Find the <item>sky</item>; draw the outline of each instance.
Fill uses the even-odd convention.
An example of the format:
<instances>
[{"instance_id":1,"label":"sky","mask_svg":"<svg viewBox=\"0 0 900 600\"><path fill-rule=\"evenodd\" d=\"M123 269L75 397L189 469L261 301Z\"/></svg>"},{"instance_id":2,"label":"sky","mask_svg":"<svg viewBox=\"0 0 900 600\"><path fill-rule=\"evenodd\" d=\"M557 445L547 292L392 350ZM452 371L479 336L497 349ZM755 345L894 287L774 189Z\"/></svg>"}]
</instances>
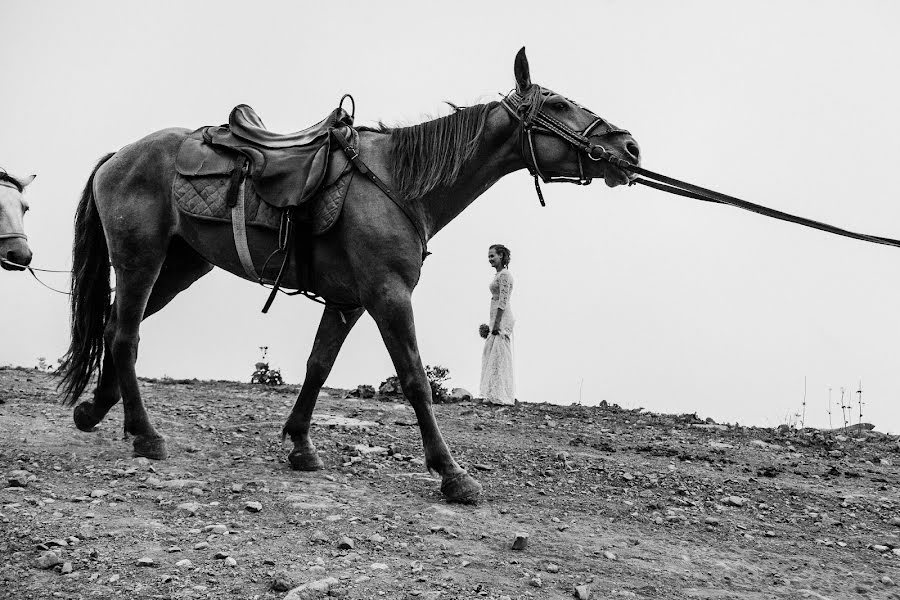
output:
<instances>
[{"instance_id":1,"label":"sky","mask_svg":"<svg viewBox=\"0 0 900 600\"><path fill-rule=\"evenodd\" d=\"M39 175L26 194L31 207L25 222L37 268L70 269L74 206L98 158L163 127L221 124L236 103L251 104L272 130L295 131L324 118L345 92L355 95L358 124L412 124L448 113L445 101L466 105L495 99L512 88L514 53L526 46L533 81L563 94L632 132L641 145L644 167L762 204L865 233L900 238L900 181L892 177L900 163L899 3L884 1L718 1L461 2L153 2L0 0L4 16L0 47L0 165L15 173ZM900 250L837 237L746 212L635 187L545 185L546 208L540 208L526 170L502 179L433 239L413 301L422 361L450 368L452 384L477 393L482 343L476 328L489 318L487 246L502 242L513 251L516 391L520 401L595 404L601 401L763 427L797 422L806 397L805 426L841 426L840 392L856 400L862 382L863 420L900 434ZM248 380L263 345L288 382L301 382L322 307L301 298L281 297L267 315L259 313L268 291L217 269L143 324L137 373L150 377ZM26 365L63 356L68 344L68 301L21 273L0 272L0 364ZM346 342L326 385L340 387L379 383L395 372L372 319L365 315ZM66 275L46 274L48 285L67 287Z\"/></svg>"}]
</instances>

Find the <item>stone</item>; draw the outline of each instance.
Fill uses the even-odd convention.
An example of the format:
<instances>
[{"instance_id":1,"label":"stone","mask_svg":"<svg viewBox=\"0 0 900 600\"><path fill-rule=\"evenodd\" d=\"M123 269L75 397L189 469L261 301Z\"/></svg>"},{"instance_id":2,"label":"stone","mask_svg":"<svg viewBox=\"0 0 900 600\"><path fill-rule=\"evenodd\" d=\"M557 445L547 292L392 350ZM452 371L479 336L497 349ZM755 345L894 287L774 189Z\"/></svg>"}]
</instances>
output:
<instances>
[{"instance_id":1,"label":"stone","mask_svg":"<svg viewBox=\"0 0 900 600\"><path fill-rule=\"evenodd\" d=\"M200 510L200 505L195 502L185 502L177 505L176 507L176 511L183 513L189 516L195 516Z\"/></svg>"},{"instance_id":2,"label":"stone","mask_svg":"<svg viewBox=\"0 0 900 600\"><path fill-rule=\"evenodd\" d=\"M63 563L59 555L52 551L44 551L35 561L35 565L41 569L49 569Z\"/></svg>"},{"instance_id":3,"label":"stone","mask_svg":"<svg viewBox=\"0 0 900 600\"><path fill-rule=\"evenodd\" d=\"M220 524L216 524L214 525L208 525L203 528L204 532L207 532L217 534L224 534L228 532L228 528L224 525Z\"/></svg>"},{"instance_id":4,"label":"stone","mask_svg":"<svg viewBox=\"0 0 900 600\"><path fill-rule=\"evenodd\" d=\"M183 559L176 562L174 566L181 568L189 568L193 566L193 562L188 559Z\"/></svg>"},{"instance_id":5,"label":"stone","mask_svg":"<svg viewBox=\"0 0 900 600\"><path fill-rule=\"evenodd\" d=\"M339 549L343 549L347 550L350 549L354 549L355 543L353 539L345 536L340 539L337 546Z\"/></svg>"},{"instance_id":6,"label":"stone","mask_svg":"<svg viewBox=\"0 0 900 600\"><path fill-rule=\"evenodd\" d=\"M280 574L274 577L270 584L270 589L276 592L287 592L295 586L294 582L286 575Z\"/></svg>"},{"instance_id":7,"label":"stone","mask_svg":"<svg viewBox=\"0 0 900 600\"><path fill-rule=\"evenodd\" d=\"M256 501L250 501L245 504L245 509L250 512L257 513L261 511L263 507L261 503Z\"/></svg>"},{"instance_id":8,"label":"stone","mask_svg":"<svg viewBox=\"0 0 900 600\"><path fill-rule=\"evenodd\" d=\"M230 490L234 493L238 493L242 492L244 488L243 484L238 483L234 483L233 485L232 483Z\"/></svg>"},{"instance_id":9,"label":"stone","mask_svg":"<svg viewBox=\"0 0 900 600\"><path fill-rule=\"evenodd\" d=\"M881 583L887 586L892 586L894 585L894 581L888 576L882 576L880 580Z\"/></svg>"},{"instance_id":10,"label":"stone","mask_svg":"<svg viewBox=\"0 0 900 600\"><path fill-rule=\"evenodd\" d=\"M201 550L207 548L209 545L209 543L204 541L205 542L199 542L195 544L194 543L193 549L196 550Z\"/></svg>"},{"instance_id":11,"label":"stone","mask_svg":"<svg viewBox=\"0 0 900 600\"><path fill-rule=\"evenodd\" d=\"M98 489L97 490L93 490L90 494L91 499L92 498L100 498L105 496L109 494L110 493L106 490Z\"/></svg>"},{"instance_id":12,"label":"stone","mask_svg":"<svg viewBox=\"0 0 900 600\"><path fill-rule=\"evenodd\" d=\"M155 565L154 559L150 557L143 557L137 560L136 565L142 567L151 567Z\"/></svg>"},{"instance_id":13,"label":"stone","mask_svg":"<svg viewBox=\"0 0 900 600\"><path fill-rule=\"evenodd\" d=\"M72 562L68 561L67 561L65 562L64 562L61 568L61 573L63 574L67 574L72 573L74 569L73 566Z\"/></svg>"},{"instance_id":14,"label":"stone","mask_svg":"<svg viewBox=\"0 0 900 600\"><path fill-rule=\"evenodd\" d=\"M230 556L225 558L224 563L224 564L228 566L235 567L237 564L237 560Z\"/></svg>"},{"instance_id":15,"label":"stone","mask_svg":"<svg viewBox=\"0 0 900 600\"><path fill-rule=\"evenodd\" d=\"M225 559L230 555L226 552L220 551L214 554L213 558L219 560Z\"/></svg>"},{"instance_id":16,"label":"stone","mask_svg":"<svg viewBox=\"0 0 900 600\"><path fill-rule=\"evenodd\" d=\"M449 395L450 399L456 402L465 401L471 400L473 397L472 393L465 389L460 387L457 387L452 389Z\"/></svg>"},{"instance_id":17,"label":"stone","mask_svg":"<svg viewBox=\"0 0 900 600\"><path fill-rule=\"evenodd\" d=\"M736 507L742 507L747 502L745 498L738 496L733 495L727 497L723 500L723 504Z\"/></svg>"},{"instance_id":18,"label":"stone","mask_svg":"<svg viewBox=\"0 0 900 600\"><path fill-rule=\"evenodd\" d=\"M704 524L711 526L717 526L720 524L720 520L718 518L710 516L707 516L704 520Z\"/></svg>"},{"instance_id":19,"label":"stone","mask_svg":"<svg viewBox=\"0 0 900 600\"><path fill-rule=\"evenodd\" d=\"M297 587L290 590L283 600L312 600L325 597L329 592L330 588L339 584L338 580L333 577L326 578L310 582Z\"/></svg>"},{"instance_id":20,"label":"stone","mask_svg":"<svg viewBox=\"0 0 900 600\"><path fill-rule=\"evenodd\" d=\"M604 550L603 555L606 559L614 561L618 558L616 554L610 551L605 551Z\"/></svg>"},{"instance_id":21,"label":"stone","mask_svg":"<svg viewBox=\"0 0 900 600\"><path fill-rule=\"evenodd\" d=\"M516 532L514 540L511 547L514 550L523 550L527 547L529 536L529 534L524 532Z\"/></svg>"},{"instance_id":22,"label":"stone","mask_svg":"<svg viewBox=\"0 0 900 600\"><path fill-rule=\"evenodd\" d=\"M310 536L310 541L317 543L326 543L330 540L326 533L321 530L315 530Z\"/></svg>"},{"instance_id":23,"label":"stone","mask_svg":"<svg viewBox=\"0 0 900 600\"><path fill-rule=\"evenodd\" d=\"M553 563L551 563L546 566L545 570L550 573L558 573L560 569L560 567Z\"/></svg>"},{"instance_id":24,"label":"stone","mask_svg":"<svg viewBox=\"0 0 900 600\"><path fill-rule=\"evenodd\" d=\"M27 470L12 470L8 476L8 484L12 487L19 487L23 488L27 486L31 475Z\"/></svg>"},{"instance_id":25,"label":"stone","mask_svg":"<svg viewBox=\"0 0 900 600\"><path fill-rule=\"evenodd\" d=\"M384 563L373 563L370 565L370 569L375 570L386 570L388 569L388 565Z\"/></svg>"},{"instance_id":26,"label":"stone","mask_svg":"<svg viewBox=\"0 0 900 600\"><path fill-rule=\"evenodd\" d=\"M900 517L892 517L889 522L890 525L896 527L900 527Z\"/></svg>"},{"instance_id":27,"label":"stone","mask_svg":"<svg viewBox=\"0 0 900 600\"><path fill-rule=\"evenodd\" d=\"M579 600L589 600L590 596L590 587L587 585L577 585L575 588L575 597Z\"/></svg>"}]
</instances>

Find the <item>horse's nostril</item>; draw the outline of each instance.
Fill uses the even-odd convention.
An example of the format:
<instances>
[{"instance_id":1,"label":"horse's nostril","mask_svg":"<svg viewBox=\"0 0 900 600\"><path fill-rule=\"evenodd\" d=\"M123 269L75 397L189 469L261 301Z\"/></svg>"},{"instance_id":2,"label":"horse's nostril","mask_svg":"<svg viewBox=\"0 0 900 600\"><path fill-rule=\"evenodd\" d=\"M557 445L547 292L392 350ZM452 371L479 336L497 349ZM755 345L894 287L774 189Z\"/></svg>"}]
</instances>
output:
<instances>
[{"instance_id":1,"label":"horse's nostril","mask_svg":"<svg viewBox=\"0 0 900 600\"><path fill-rule=\"evenodd\" d=\"M626 151L635 159L638 159L640 156L640 150L638 144L633 140L627 142L625 146Z\"/></svg>"}]
</instances>

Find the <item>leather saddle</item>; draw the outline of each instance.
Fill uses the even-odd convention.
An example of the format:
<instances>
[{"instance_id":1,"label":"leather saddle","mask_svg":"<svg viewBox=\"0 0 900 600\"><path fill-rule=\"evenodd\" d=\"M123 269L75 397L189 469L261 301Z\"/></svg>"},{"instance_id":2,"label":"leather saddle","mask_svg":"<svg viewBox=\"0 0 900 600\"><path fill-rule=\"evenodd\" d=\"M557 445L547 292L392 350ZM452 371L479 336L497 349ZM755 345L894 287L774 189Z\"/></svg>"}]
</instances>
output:
<instances>
[{"instance_id":1,"label":"leather saddle","mask_svg":"<svg viewBox=\"0 0 900 600\"><path fill-rule=\"evenodd\" d=\"M176 160L176 171L185 176L231 174L234 190L244 177L250 177L259 196L267 203L277 208L298 207L315 196L325 180L331 151L332 132L348 137L354 119L340 106L318 123L306 129L291 134L277 134L266 129L261 119L249 105L241 104L232 109L227 125L205 127L198 130L183 142Z\"/></svg>"}]
</instances>

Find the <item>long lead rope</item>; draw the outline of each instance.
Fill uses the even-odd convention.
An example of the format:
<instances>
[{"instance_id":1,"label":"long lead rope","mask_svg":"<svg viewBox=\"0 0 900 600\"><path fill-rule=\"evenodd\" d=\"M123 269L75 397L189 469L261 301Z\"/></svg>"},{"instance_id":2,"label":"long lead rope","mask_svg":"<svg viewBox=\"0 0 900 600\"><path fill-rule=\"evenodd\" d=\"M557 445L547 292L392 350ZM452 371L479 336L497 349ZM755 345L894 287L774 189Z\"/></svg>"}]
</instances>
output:
<instances>
[{"instance_id":1,"label":"long lead rope","mask_svg":"<svg viewBox=\"0 0 900 600\"><path fill-rule=\"evenodd\" d=\"M776 219L789 222L841 236L887 246L900 247L900 240L896 239L851 231L826 223L795 215L789 213L750 202L685 182L632 165L617 158L613 164L625 170L629 170L650 179L643 179L639 178L632 182L673 194L704 201L728 205Z\"/></svg>"},{"instance_id":2,"label":"long lead rope","mask_svg":"<svg viewBox=\"0 0 900 600\"><path fill-rule=\"evenodd\" d=\"M36 271L48 273L71 273L71 271L61 270L55 270L35 268L25 265L18 264L8 260L0 258L0 263L12 266L24 270L28 270L37 282L46 288L57 293L65 295L71 295L70 292L63 291L52 287L45 283L37 276Z\"/></svg>"}]
</instances>

